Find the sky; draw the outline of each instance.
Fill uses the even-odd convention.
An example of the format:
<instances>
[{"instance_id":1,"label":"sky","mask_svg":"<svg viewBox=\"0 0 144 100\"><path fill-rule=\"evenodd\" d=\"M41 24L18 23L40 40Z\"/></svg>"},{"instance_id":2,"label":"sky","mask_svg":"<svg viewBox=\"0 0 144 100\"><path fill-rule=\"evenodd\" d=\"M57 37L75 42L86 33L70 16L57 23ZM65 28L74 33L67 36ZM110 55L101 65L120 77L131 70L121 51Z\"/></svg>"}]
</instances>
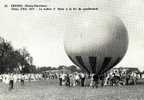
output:
<instances>
[{"instance_id":1,"label":"sky","mask_svg":"<svg viewBox=\"0 0 144 100\"><path fill-rule=\"evenodd\" d=\"M103 12L110 13L117 16L121 18L127 28L129 37L129 45L128 50L124 58L123 59L117 66L131 67L137 67L141 70L144 70L144 11L144 1L142 0L1 0L0 3L0 35L9 41L11 41L12 44L16 49L25 47L31 54L31 55L34 59L34 64L38 66L51 66L56 67L60 65L71 65L73 64L69 59L66 54L64 50L63 41L65 26L65 20L67 17L69 12L57 11L36 11L38 10L30 11L12 11L10 5L15 4L44 4L49 6L50 7L85 7L98 8ZM7 4L10 7L5 7L3 6ZM74 16L75 12L74 12L70 15Z\"/></svg>"}]
</instances>

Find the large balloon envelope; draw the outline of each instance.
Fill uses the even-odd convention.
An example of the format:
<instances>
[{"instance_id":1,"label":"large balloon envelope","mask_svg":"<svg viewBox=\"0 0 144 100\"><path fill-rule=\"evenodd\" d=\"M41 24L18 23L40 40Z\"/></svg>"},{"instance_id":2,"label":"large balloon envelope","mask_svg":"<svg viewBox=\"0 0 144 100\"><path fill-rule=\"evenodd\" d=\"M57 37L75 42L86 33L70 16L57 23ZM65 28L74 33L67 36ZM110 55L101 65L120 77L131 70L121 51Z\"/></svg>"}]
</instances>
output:
<instances>
[{"instance_id":1,"label":"large balloon envelope","mask_svg":"<svg viewBox=\"0 0 144 100\"><path fill-rule=\"evenodd\" d=\"M102 13L97 12L95 13L89 14L85 14L78 16L71 17L71 21L67 24L64 39L64 47L67 54L71 61L78 66L84 71L88 72L89 73L101 74L107 71L113 67L120 62L120 61L124 56L127 50L128 46L128 36L126 28L123 22L118 17L104 14Z\"/></svg>"}]
</instances>

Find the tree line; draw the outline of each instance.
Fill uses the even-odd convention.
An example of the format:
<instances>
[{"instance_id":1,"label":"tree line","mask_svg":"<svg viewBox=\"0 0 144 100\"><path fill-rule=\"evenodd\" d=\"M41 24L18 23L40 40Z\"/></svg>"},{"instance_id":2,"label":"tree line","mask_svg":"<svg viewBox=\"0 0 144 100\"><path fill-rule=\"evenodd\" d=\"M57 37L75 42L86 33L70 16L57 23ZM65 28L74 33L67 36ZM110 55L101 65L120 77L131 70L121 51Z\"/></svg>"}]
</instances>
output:
<instances>
[{"instance_id":1,"label":"tree line","mask_svg":"<svg viewBox=\"0 0 144 100\"><path fill-rule=\"evenodd\" d=\"M8 41L2 37L0 37L0 74L9 73L15 72L16 73L37 73L49 70L57 70L66 69L72 71L72 72L79 71L79 69L75 66L73 65L69 66L61 65L57 67L46 66L42 66L37 68L36 67L33 63L33 58L30 54L26 48L22 48L16 49L14 48L10 41Z\"/></svg>"},{"instance_id":2,"label":"tree line","mask_svg":"<svg viewBox=\"0 0 144 100\"><path fill-rule=\"evenodd\" d=\"M10 41L8 41L2 37L0 37L0 74L13 72L26 73L35 71L36 68L33 64L33 58L30 54L25 48L15 49L12 45Z\"/></svg>"}]
</instances>

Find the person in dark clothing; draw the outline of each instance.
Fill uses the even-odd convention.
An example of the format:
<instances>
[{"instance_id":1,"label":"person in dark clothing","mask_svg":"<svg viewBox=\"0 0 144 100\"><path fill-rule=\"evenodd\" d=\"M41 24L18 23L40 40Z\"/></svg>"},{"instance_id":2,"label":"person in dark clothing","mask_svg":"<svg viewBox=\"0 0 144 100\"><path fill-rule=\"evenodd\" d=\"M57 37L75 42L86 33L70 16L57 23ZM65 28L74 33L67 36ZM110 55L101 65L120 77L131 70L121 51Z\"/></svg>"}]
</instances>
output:
<instances>
[{"instance_id":1,"label":"person in dark clothing","mask_svg":"<svg viewBox=\"0 0 144 100\"><path fill-rule=\"evenodd\" d=\"M98 75L94 74L93 78L94 82L94 86L92 86L98 88L98 82L99 78Z\"/></svg>"},{"instance_id":2,"label":"person in dark clothing","mask_svg":"<svg viewBox=\"0 0 144 100\"><path fill-rule=\"evenodd\" d=\"M126 85L129 85L130 75L128 72L126 75Z\"/></svg>"},{"instance_id":3,"label":"person in dark clothing","mask_svg":"<svg viewBox=\"0 0 144 100\"><path fill-rule=\"evenodd\" d=\"M23 73L20 80L21 82L21 86L24 86L24 83L25 77Z\"/></svg>"},{"instance_id":4,"label":"person in dark clothing","mask_svg":"<svg viewBox=\"0 0 144 100\"><path fill-rule=\"evenodd\" d=\"M10 80L9 85L9 90L12 90L14 88L14 84L13 80Z\"/></svg>"},{"instance_id":5,"label":"person in dark clothing","mask_svg":"<svg viewBox=\"0 0 144 100\"><path fill-rule=\"evenodd\" d=\"M67 74L66 79L66 86L69 86L70 88L70 78L69 74Z\"/></svg>"},{"instance_id":6,"label":"person in dark clothing","mask_svg":"<svg viewBox=\"0 0 144 100\"><path fill-rule=\"evenodd\" d=\"M105 86L104 85L104 78L105 78L104 74L101 74L99 78L101 82L101 87Z\"/></svg>"},{"instance_id":7,"label":"person in dark clothing","mask_svg":"<svg viewBox=\"0 0 144 100\"><path fill-rule=\"evenodd\" d=\"M14 83L13 74L10 74L9 77L9 90L15 89L14 88Z\"/></svg>"},{"instance_id":8,"label":"person in dark clothing","mask_svg":"<svg viewBox=\"0 0 144 100\"><path fill-rule=\"evenodd\" d=\"M59 85L62 86L62 74L60 74L59 77Z\"/></svg>"}]
</instances>

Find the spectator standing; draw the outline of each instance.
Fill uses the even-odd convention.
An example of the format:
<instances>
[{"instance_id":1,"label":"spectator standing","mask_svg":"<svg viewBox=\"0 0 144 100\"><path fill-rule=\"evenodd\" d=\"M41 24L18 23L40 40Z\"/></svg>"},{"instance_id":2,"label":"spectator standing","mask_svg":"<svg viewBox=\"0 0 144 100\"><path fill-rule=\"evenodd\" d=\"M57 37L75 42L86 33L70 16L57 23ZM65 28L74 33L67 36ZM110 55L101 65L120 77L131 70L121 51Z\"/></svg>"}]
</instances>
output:
<instances>
[{"instance_id":1,"label":"spectator standing","mask_svg":"<svg viewBox=\"0 0 144 100\"><path fill-rule=\"evenodd\" d=\"M62 86L62 73L60 73L59 76L59 85Z\"/></svg>"},{"instance_id":2,"label":"spectator standing","mask_svg":"<svg viewBox=\"0 0 144 100\"><path fill-rule=\"evenodd\" d=\"M8 75L9 85L9 90L15 89L14 88L14 81L13 74L12 73Z\"/></svg>"},{"instance_id":3,"label":"spectator standing","mask_svg":"<svg viewBox=\"0 0 144 100\"><path fill-rule=\"evenodd\" d=\"M132 72L131 75L132 81L135 86L136 84L137 76L136 72Z\"/></svg>"},{"instance_id":4,"label":"spectator standing","mask_svg":"<svg viewBox=\"0 0 144 100\"><path fill-rule=\"evenodd\" d=\"M99 79L98 75L94 74L93 77L94 85L92 86L97 88L98 87L98 83Z\"/></svg>"},{"instance_id":5,"label":"spectator standing","mask_svg":"<svg viewBox=\"0 0 144 100\"><path fill-rule=\"evenodd\" d=\"M24 83L25 77L23 73L21 76L20 82L21 80L21 86L24 86Z\"/></svg>"},{"instance_id":6,"label":"spectator standing","mask_svg":"<svg viewBox=\"0 0 144 100\"><path fill-rule=\"evenodd\" d=\"M85 75L86 74L82 73L80 75L81 82L81 86L84 87L85 79Z\"/></svg>"},{"instance_id":7,"label":"spectator standing","mask_svg":"<svg viewBox=\"0 0 144 100\"><path fill-rule=\"evenodd\" d=\"M66 82L66 86L69 86L70 88L70 77L68 73L66 76L66 80L65 78Z\"/></svg>"},{"instance_id":8,"label":"spectator standing","mask_svg":"<svg viewBox=\"0 0 144 100\"><path fill-rule=\"evenodd\" d=\"M90 74L90 87L93 87L94 85L94 74Z\"/></svg>"}]
</instances>

